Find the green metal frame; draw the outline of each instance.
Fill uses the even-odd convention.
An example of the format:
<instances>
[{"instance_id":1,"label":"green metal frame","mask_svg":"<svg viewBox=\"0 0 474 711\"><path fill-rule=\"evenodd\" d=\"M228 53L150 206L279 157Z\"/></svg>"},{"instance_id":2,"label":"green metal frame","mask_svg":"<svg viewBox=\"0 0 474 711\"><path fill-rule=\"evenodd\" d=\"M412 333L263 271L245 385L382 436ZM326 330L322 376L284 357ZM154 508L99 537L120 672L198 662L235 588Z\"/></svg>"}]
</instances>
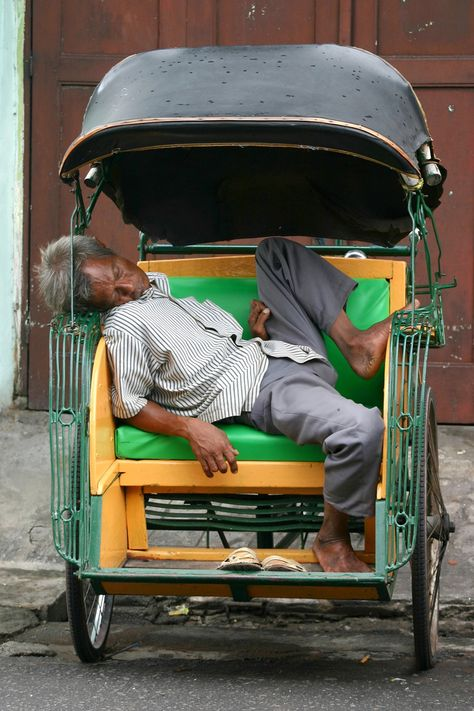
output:
<instances>
[{"instance_id":1,"label":"green metal frame","mask_svg":"<svg viewBox=\"0 0 474 711\"><path fill-rule=\"evenodd\" d=\"M255 495L243 494L239 495L199 494L174 495L168 494L162 496L151 494L147 498L146 509L147 527L151 529L181 530L240 531L276 532L291 531L301 532L318 530L322 520L323 503L321 497L308 495L298 497L293 495ZM153 514L159 510L159 515Z\"/></svg>"},{"instance_id":2,"label":"green metal frame","mask_svg":"<svg viewBox=\"0 0 474 711\"><path fill-rule=\"evenodd\" d=\"M410 235L409 298L413 299L418 296L429 296L429 302L427 306L416 310L425 324L428 320L432 326L431 332L433 337L428 344L431 347L445 346L445 334L442 304L442 290L456 287L456 280L446 283L441 283L441 279L445 276L441 266L442 256L442 250L436 223L432 212L426 204L422 191L419 190L408 195L408 209L412 222L412 229ZM419 243L423 245L427 279L426 283L417 283L415 264ZM428 241L428 220L431 224L437 252L435 258L432 257Z\"/></svg>"},{"instance_id":3,"label":"green metal frame","mask_svg":"<svg viewBox=\"0 0 474 711\"><path fill-rule=\"evenodd\" d=\"M441 264L442 251L436 226L431 210L427 207L421 191L408 195L408 209L412 219L410 267L409 272L408 299L429 295L428 305L407 311L394 313L389 346L392 366L389 376L388 419L387 489L385 518L386 554L386 572L395 570L408 562L414 550L418 518L419 492L419 472L425 421L425 397L429 347L441 347L445 342L445 335L441 291L456 286L455 280L447 284L441 284L442 273ZM415 280L415 265L416 249L419 242L423 244L428 282L418 285ZM432 266L433 261L428 244L427 218L431 221L437 249L435 270Z\"/></svg>"},{"instance_id":4,"label":"green metal frame","mask_svg":"<svg viewBox=\"0 0 474 711\"><path fill-rule=\"evenodd\" d=\"M154 242L144 233L140 231L138 251L140 260L145 261L148 254L159 255L182 255L191 254L195 255L220 254L232 254L237 255L254 254L257 248L257 244L199 244L188 246L175 246L166 243ZM394 247L370 246L353 246L348 243L343 245L339 239L337 244L331 245L319 244L307 245L307 248L320 254L344 256L351 249L355 249L366 256L402 257L411 255L411 246L403 245L398 245Z\"/></svg>"},{"instance_id":5,"label":"green metal frame","mask_svg":"<svg viewBox=\"0 0 474 711\"><path fill-rule=\"evenodd\" d=\"M387 570L394 570L405 564L412 554L416 540L416 531L418 511L420 450L416 445L417 440L423 436L424 418L424 400L429 347L434 327L429 315L416 312L412 313L399 313L394 316L390 345L393 365L389 376L388 417L387 473L386 515L385 520L386 530Z\"/></svg>"},{"instance_id":6,"label":"green metal frame","mask_svg":"<svg viewBox=\"0 0 474 711\"><path fill-rule=\"evenodd\" d=\"M94 209L98 199L103 190L104 185L107 179L107 166L102 163L101 170L101 176L98 184L90 198L89 206L86 209L85 205L80 182L79 172L73 177L72 181L75 198L75 207L71 219L71 235L83 234L89 225L91 220Z\"/></svg>"},{"instance_id":7,"label":"green metal frame","mask_svg":"<svg viewBox=\"0 0 474 711\"><path fill-rule=\"evenodd\" d=\"M408 246L390 248L374 247L354 247L369 256L409 256L409 273L408 298L428 295L428 305L394 314L390 343L392 366L389 378L387 497L376 504L376 573L371 576L348 576L346 583L318 574L318 584L365 584L369 581L380 588L382 597L389 596L396 570L409 560L415 545L418 514L420 446L424 434L426 373L429 347L443 345L445 340L441 293L443 289L455 286L455 282L441 285L441 247L432 213L427 206L420 190L407 194L408 208L413 223ZM98 313L76 314L71 303L71 313L59 316L51 323L50 344L50 438L52 469L51 511L55 547L63 558L78 565L82 576L91 578L99 591L100 579L115 580L130 576L130 571L102 571L98 568L97 541L93 540L96 530L97 507L101 508L99 497L90 497L89 480L88 421L91 372L95 351L100 335L100 321ZM150 253L254 253L256 245L199 245L181 248L151 243L141 234L140 253L142 260ZM76 206L71 221L71 235L82 233L88 225L105 180L103 176L92 197L89 207L85 208L78 177L74 178ZM427 276L427 283L417 284L415 280L415 262L420 246L424 248ZM352 246L339 244L334 246L316 245L310 248L321 253L345 254ZM431 221L437 249L434 270L428 243L427 221ZM266 523L267 514L252 521L252 531L283 530ZM245 577L235 576L236 595L244 595ZM150 579L158 571L142 569L136 581ZM302 582L300 577L283 574L282 583ZM187 571L192 579L210 579L205 573ZM184 571L168 571L161 574L163 580L172 573L182 577ZM205 520L195 520L194 527L205 524ZM268 577L268 582L279 578L278 574ZM177 527L169 520L168 528ZM304 584L311 584L310 575Z\"/></svg>"},{"instance_id":8,"label":"green metal frame","mask_svg":"<svg viewBox=\"0 0 474 711\"><path fill-rule=\"evenodd\" d=\"M378 595L378 600L389 601L392 593L392 578L388 582L384 576L371 573L347 574L334 577L338 574L312 573L270 572L234 572L219 570L208 571L192 569L185 570L178 568L160 571L155 568L139 568L132 573L131 569L104 568L87 570L82 573L81 578L90 579L97 594L106 592L102 583L111 582L121 583L132 578L134 583L174 583L177 587L181 584L221 584L229 586L234 600L244 602L253 599L248 590L250 585L281 587L297 586L301 588L327 587L376 588Z\"/></svg>"},{"instance_id":9,"label":"green metal frame","mask_svg":"<svg viewBox=\"0 0 474 711\"><path fill-rule=\"evenodd\" d=\"M99 313L87 313L76 317L75 321L71 322L69 313L58 316L51 322L50 337L50 371L49 394L51 470L52 474L51 495L51 512L54 544L59 554L67 561L82 566L87 562L90 540L89 440L88 429L90 387L93 361L97 344L101 336Z\"/></svg>"}]
</instances>

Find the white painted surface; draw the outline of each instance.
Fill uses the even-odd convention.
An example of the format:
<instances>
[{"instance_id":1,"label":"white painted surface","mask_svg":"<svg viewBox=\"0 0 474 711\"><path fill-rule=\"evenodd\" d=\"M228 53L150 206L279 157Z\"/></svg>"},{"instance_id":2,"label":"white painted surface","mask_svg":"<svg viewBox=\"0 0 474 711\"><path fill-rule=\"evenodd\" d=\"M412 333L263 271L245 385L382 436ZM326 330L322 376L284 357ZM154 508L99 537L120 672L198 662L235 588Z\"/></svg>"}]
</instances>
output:
<instances>
[{"instance_id":1,"label":"white painted surface","mask_svg":"<svg viewBox=\"0 0 474 711\"><path fill-rule=\"evenodd\" d=\"M0 86L2 101L0 116L0 331L0 409L12 404L18 361L21 311L21 301L23 222L23 161L24 139L23 62L23 49L25 6L24 0L5 0L0 7Z\"/></svg>"}]
</instances>

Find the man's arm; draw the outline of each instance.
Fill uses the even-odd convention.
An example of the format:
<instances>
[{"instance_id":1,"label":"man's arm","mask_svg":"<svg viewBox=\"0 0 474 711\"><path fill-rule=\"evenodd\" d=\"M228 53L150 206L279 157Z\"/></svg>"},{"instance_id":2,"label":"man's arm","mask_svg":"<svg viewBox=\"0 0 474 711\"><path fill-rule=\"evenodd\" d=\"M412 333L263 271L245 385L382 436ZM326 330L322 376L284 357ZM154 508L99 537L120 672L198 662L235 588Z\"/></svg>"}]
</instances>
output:
<instances>
[{"instance_id":1,"label":"man's arm","mask_svg":"<svg viewBox=\"0 0 474 711\"><path fill-rule=\"evenodd\" d=\"M134 416L126 420L130 424L146 431L154 433L184 437L189 443L206 476L211 477L218 471L225 473L229 465L231 472L236 473L238 469L236 458L238 451L233 448L227 436L223 431L211 424L198 419L174 415L152 401L148 400L146 405Z\"/></svg>"}]
</instances>

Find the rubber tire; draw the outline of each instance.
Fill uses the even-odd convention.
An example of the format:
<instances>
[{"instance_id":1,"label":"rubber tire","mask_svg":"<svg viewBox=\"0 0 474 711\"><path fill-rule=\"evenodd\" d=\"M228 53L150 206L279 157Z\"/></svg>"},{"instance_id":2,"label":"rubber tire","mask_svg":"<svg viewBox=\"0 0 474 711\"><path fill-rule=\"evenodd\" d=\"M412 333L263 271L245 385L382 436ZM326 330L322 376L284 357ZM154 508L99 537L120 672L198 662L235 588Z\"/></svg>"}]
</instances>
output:
<instances>
[{"instance_id":1,"label":"rubber tire","mask_svg":"<svg viewBox=\"0 0 474 711\"><path fill-rule=\"evenodd\" d=\"M112 617L114 596L108 595L97 595L93 589L89 581L80 580L76 574L78 567L70 563L66 563L66 598L68 617L71 635L75 651L81 661L87 663L93 663L103 659ZM98 616L98 625L95 629L90 623L91 612L93 612L92 617Z\"/></svg>"},{"instance_id":2,"label":"rubber tire","mask_svg":"<svg viewBox=\"0 0 474 711\"><path fill-rule=\"evenodd\" d=\"M431 669L435 665L438 638L439 590L441 564L449 536L449 521L440 490L438 464L437 428L434 404L431 389L427 388L425 402L425 410L424 427L414 448L414 459L417 454L417 447L421 448L419 470L419 513L415 547L411 560L413 625L416 665L419 671ZM433 529L433 521L437 522Z\"/></svg>"}]
</instances>

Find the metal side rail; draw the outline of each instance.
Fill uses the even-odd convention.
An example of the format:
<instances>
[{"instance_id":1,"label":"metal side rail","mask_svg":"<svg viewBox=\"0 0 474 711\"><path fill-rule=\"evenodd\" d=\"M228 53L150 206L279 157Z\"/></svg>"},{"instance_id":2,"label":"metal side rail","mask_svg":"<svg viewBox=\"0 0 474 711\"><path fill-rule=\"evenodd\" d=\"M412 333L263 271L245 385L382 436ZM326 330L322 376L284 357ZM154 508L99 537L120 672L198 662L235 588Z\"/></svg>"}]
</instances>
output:
<instances>
[{"instance_id":1,"label":"metal side rail","mask_svg":"<svg viewBox=\"0 0 474 711\"><path fill-rule=\"evenodd\" d=\"M176 569L157 570L156 568L128 568L113 568L89 569L80 573L81 579L90 579L97 593L120 594L134 594L134 590L153 595L196 595L230 597L237 601L248 601L253 598L272 597L355 599L390 600L394 578L382 576L374 573L335 573L313 572L240 571Z\"/></svg>"}]
</instances>

